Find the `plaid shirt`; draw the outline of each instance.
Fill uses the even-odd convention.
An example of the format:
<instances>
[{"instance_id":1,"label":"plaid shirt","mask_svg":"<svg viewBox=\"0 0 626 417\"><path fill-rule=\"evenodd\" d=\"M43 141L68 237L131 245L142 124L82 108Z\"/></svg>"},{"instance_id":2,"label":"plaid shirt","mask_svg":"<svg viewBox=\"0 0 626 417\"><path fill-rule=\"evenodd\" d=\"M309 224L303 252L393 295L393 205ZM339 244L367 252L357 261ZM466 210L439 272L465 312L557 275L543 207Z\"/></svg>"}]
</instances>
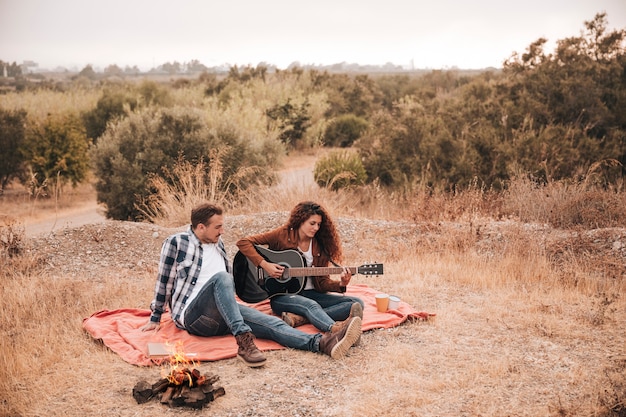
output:
<instances>
[{"instance_id":1,"label":"plaid shirt","mask_svg":"<svg viewBox=\"0 0 626 417\"><path fill-rule=\"evenodd\" d=\"M202 265L202 245L189 226L187 231L175 234L166 239L162 247L157 280L155 288L155 297L150 306L152 313L150 318L151 322L160 322L162 313L168 308L177 327L184 328L183 324L179 320L186 303L197 281ZM226 270L230 273L230 268L223 241L219 237L218 248L224 259Z\"/></svg>"}]
</instances>

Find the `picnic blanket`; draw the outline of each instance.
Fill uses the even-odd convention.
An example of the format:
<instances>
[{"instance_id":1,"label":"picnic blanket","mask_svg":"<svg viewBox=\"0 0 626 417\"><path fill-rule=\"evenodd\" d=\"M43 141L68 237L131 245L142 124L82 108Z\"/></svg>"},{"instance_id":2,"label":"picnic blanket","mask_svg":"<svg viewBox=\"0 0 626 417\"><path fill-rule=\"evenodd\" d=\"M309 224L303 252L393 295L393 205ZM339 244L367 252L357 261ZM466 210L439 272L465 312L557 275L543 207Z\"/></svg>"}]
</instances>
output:
<instances>
[{"instance_id":1,"label":"picnic blanket","mask_svg":"<svg viewBox=\"0 0 626 417\"><path fill-rule=\"evenodd\" d=\"M142 366L158 365L162 363L163 359L149 357L147 348L148 342L160 342L172 347L181 346L184 354L191 354L190 359L198 361L214 361L235 357L237 353L237 345L234 337L230 335L207 337L194 336L176 327L168 312L162 315L161 326L158 331L142 332L140 328L149 320L151 310L143 309L124 308L113 310L102 310L83 320L83 328L89 335L98 340L130 364ZM381 292L362 284L348 286L347 294L359 297L365 304L362 326L363 331L379 328L388 328L396 326L408 320L426 320L435 314L417 311L407 303L401 301L397 309L382 313L377 311L374 295ZM284 349L285 347L271 340L257 339L255 344L262 351ZM240 303L248 305L268 314L273 314L268 299L256 304ZM297 327L301 331L312 334L320 332L312 324Z\"/></svg>"}]
</instances>

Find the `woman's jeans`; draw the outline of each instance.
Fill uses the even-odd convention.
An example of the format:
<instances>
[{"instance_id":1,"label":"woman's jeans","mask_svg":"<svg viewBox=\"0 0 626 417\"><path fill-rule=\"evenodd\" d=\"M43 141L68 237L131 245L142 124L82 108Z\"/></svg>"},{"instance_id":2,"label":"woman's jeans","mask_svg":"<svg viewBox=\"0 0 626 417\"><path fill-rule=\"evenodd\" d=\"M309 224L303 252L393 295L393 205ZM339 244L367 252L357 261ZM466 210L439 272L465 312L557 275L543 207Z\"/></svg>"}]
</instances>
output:
<instances>
[{"instance_id":1,"label":"woman's jeans","mask_svg":"<svg viewBox=\"0 0 626 417\"><path fill-rule=\"evenodd\" d=\"M273 311L277 314L281 314L284 312L291 312L306 317L318 329L325 331L330 331L335 322L347 319L350 313L350 309L354 303L359 303L364 307L363 301L358 298L349 296L329 293L324 293L313 290L304 290L297 294L277 295L271 298L270 303Z\"/></svg>"},{"instance_id":2,"label":"woman's jeans","mask_svg":"<svg viewBox=\"0 0 626 417\"><path fill-rule=\"evenodd\" d=\"M292 328L280 319L274 316L266 314L254 308L238 304L235 298L235 293L233 276L226 272L219 272L210 279L187 308L184 314L185 329L191 334L201 336L213 336L229 334L238 335L245 332L251 332L258 338L269 339L287 347L315 352L319 351L319 341L321 334L308 334Z\"/></svg>"}]
</instances>

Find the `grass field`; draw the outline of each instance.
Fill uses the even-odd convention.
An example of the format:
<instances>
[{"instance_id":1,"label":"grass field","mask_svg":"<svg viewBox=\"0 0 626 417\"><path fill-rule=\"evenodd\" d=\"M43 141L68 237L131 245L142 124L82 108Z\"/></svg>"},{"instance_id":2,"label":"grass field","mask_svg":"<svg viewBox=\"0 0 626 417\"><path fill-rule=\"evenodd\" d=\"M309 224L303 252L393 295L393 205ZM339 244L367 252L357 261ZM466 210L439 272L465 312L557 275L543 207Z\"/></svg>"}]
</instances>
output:
<instances>
[{"instance_id":1,"label":"grass field","mask_svg":"<svg viewBox=\"0 0 626 417\"><path fill-rule=\"evenodd\" d=\"M451 197L416 194L413 199L403 201L374 189L336 194L305 183L287 187L261 190L251 195L247 205L229 210L225 242L232 258L234 243L241 235L264 231L286 220L286 212L297 202L309 198L323 203L339 221L347 264L375 261L385 263L384 277L354 277L354 281L400 297L416 309L436 314L431 321L407 323L391 329L366 332L347 357L337 362L323 355L287 349L268 353L268 365L257 370L249 369L235 359L199 364L200 371L219 375L227 393L202 412L170 409L155 401L138 405L130 392L139 379L157 380L160 369L131 366L82 331L82 320L98 310L128 307L147 309L152 296L160 245L173 226L162 219L152 225L110 221L102 225L89 225L36 238L11 240L24 214L67 209L96 197L88 192L51 205L19 198L2 200L1 213L18 221L0 228L3 243L0 296L0 416L146 416L150 415L295 416L626 416L626 299L626 229L617 226L589 227L555 227L550 224L550 207L572 207L521 185L514 197L496 199L474 189ZM286 161L286 172L311 163L311 155L301 155L301 160ZM580 207L560 210L561 218L571 218ZM523 221L544 206L544 219ZM576 194L562 193L564 199L579 201ZM9 257L8 247L14 247L19 254Z\"/></svg>"}]
</instances>

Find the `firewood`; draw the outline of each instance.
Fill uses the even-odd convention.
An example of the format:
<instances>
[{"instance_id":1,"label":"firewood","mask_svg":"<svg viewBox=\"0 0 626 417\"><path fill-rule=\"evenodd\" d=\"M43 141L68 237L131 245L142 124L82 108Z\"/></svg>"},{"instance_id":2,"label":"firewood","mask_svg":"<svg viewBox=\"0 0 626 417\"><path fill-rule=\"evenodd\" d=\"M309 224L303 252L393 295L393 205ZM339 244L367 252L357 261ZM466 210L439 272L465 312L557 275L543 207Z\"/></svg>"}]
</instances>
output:
<instances>
[{"instance_id":1,"label":"firewood","mask_svg":"<svg viewBox=\"0 0 626 417\"><path fill-rule=\"evenodd\" d=\"M204 403L208 402L207 396L204 393L200 388L196 387L197 388L191 388L185 395L185 402L186 404L200 402Z\"/></svg>"},{"instance_id":2,"label":"firewood","mask_svg":"<svg viewBox=\"0 0 626 417\"><path fill-rule=\"evenodd\" d=\"M175 390L175 386L168 386L164 393L162 395L160 401L162 404L166 404L169 402L173 395Z\"/></svg>"},{"instance_id":3,"label":"firewood","mask_svg":"<svg viewBox=\"0 0 626 417\"><path fill-rule=\"evenodd\" d=\"M194 408L201 408L210 400L199 388L195 388L183 387L179 396L175 396L171 399L169 403L171 407L180 407L184 406Z\"/></svg>"},{"instance_id":4,"label":"firewood","mask_svg":"<svg viewBox=\"0 0 626 417\"><path fill-rule=\"evenodd\" d=\"M170 383L168 378L162 378L151 386L151 387L153 394L155 394L163 391L168 387L169 383Z\"/></svg>"},{"instance_id":5,"label":"firewood","mask_svg":"<svg viewBox=\"0 0 626 417\"><path fill-rule=\"evenodd\" d=\"M208 385L210 386L205 386L201 387L208 399L208 401L213 401L217 398L222 396L225 395L225 390L223 387L217 386L219 387L215 387L212 385Z\"/></svg>"},{"instance_id":6,"label":"firewood","mask_svg":"<svg viewBox=\"0 0 626 417\"><path fill-rule=\"evenodd\" d=\"M186 369L172 371L168 377L160 379L153 384L143 381L138 382L133 390L133 395L138 403L144 403L156 395L162 404L169 404L170 407L187 407L199 409L216 398L225 395L225 391L223 387L214 387L213 383L219 380L219 376L208 374L202 374L196 369Z\"/></svg>"},{"instance_id":7,"label":"firewood","mask_svg":"<svg viewBox=\"0 0 626 417\"><path fill-rule=\"evenodd\" d=\"M138 404L144 403L150 400L154 396L154 392L152 388L152 384L144 380L140 380L135 386L132 391L132 394Z\"/></svg>"},{"instance_id":8,"label":"firewood","mask_svg":"<svg viewBox=\"0 0 626 417\"><path fill-rule=\"evenodd\" d=\"M217 375L206 374L204 375L205 379L205 383L208 384L213 384L219 380L219 376Z\"/></svg>"},{"instance_id":9,"label":"firewood","mask_svg":"<svg viewBox=\"0 0 626 417\"><path fill-rule=\"evenodd\" d=\"M216 386L212 392L213 396L213 400L217 398L225 395L225 390L223 387L219 386L217 388Z\"/></svg>"}]
</instances>

